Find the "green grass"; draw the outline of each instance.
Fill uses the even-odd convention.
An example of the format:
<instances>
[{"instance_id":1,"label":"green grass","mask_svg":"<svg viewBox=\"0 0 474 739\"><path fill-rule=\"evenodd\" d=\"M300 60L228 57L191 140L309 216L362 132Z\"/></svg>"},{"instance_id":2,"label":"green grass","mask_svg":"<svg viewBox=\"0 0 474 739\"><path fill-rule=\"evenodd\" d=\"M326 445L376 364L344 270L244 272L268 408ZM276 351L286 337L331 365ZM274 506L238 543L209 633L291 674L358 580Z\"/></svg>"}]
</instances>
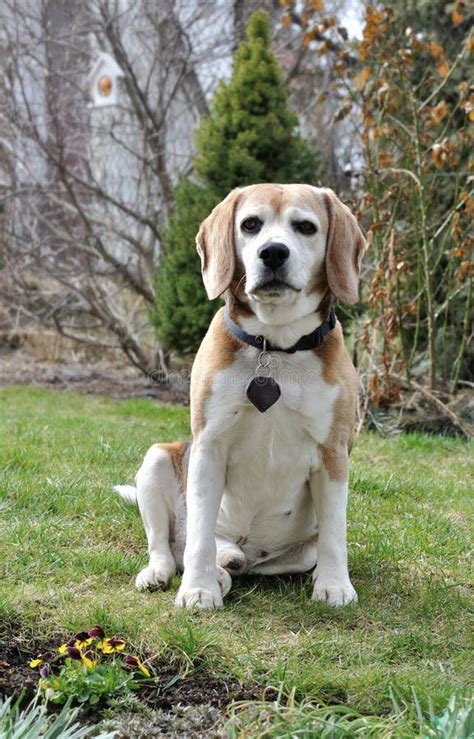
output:
<instances>
[{"instance_id":1,"label":"green grass","mask_svg":"<svg viewBox=\"0 0 474 739\"><path fill-rule=\"evenodd\" d=\"M146 544L139 513L110 490L113 484L131 482L145 450L154 442L188 437L188 410L144 400L114 401L108 399L12 387L0 392L0 623L7 639L14 629L17 638L46 640L54 635L99 623L152 654L163 653L187 670L211 669L218 675L232 674L245 682L277 686L301 700L343 704L360 713L381 716L393 712L390 689L411 702L414 689L423 710L443 711L452 693L462 696L470 692L469 598L468 583L471 534L473 462L472 448L461 439L410 435L386 439L367 433L358 438L353 454L349 519L349 554L352 579L359 595L359 604L337 611L310 601L310 577L235 579L224 609L216 613L175 612L172 601L179 582L177 575L167 593L137 593L133 583L137 571L146 563Z\"/></svg>"},{"instance_id":2,"label":"green grass","mask_svg":"<svg viewBox=\"0 0 474 739\"><path fill-rule=\"evenodd\" d=\"M448 704L440 714L436 713L431 704L429 710L423 710L417 694L413 691L411 703L401 698L398 692L391 689L392 710L390 714L379 716L363 714L344 705L327 706L306 701L299 702L295 700L294 691L289 695L279 694L275 701L255 701L232 704L227 729L231 738L242 736L260 739L304 737L310 739L317 737L324 739L342 739L348 737L371 737L378 739L406 739L410 737L449 739L471 739L474 735L474 707L471 700L452 696Z\"/></svg>"}]
</instances>

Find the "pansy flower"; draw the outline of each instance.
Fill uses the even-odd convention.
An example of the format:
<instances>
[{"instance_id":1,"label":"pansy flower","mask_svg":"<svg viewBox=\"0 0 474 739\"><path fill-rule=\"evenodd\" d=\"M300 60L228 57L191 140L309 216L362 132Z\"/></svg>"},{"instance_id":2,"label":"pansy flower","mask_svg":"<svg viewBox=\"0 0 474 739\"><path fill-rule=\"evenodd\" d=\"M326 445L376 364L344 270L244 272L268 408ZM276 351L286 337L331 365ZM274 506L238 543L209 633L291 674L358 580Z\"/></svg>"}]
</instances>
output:
<instances>
[{"instance_id":1,"label":"pansy flower","mask_svg":"<svg viewBox=\"0 0 474 739\"><path fill-rule=\"evenodd\" d=\"M83 654L83 651L76 646L68 646L66 652L68 657L74 660L80 660L83 665L88 668L93 668L97 661L92 658L95 656L93 650L89 650Z\"/></svg>"},{"instance_id":2,"label":"pansy flower","mask_svg":"<svg viewBox=\"0 0 474 739\"><path fill-rule=\"evenodd\" d=\"M125 664L129 666L137 669L141 671L146 677L150 677L150 672L144 664L140 661L138 657L131 655L127 655L124 660Z\"/></svg>"},{"instance_id":3,"label":"pansy flower","mask_svg":"<svg viewBox=\"0 0 474 739\"><path fill-rule=\"evenodd\" d=\"M54 659L55 655L52 651L48 651L34 659L30 661L29 666L33 668L39 667L44 663Z\"/></svg>"},{"instance_id":4,"label":"pansy flower","mask_svg":"<svg viewBox=\"0 0 474 739\"><path fill-rule=\"evenodd\" d=\"M78 633L75 637L74 646L80 649L90 645L92 642L92 638L87 631L83 631Z\"/></svg>"},{"instance_id":5,"label":"pansy flower","mask_svg":"<svg viewBox=\"0 0 474 739\"><path fill-rule=\"evenodd\" d=\"M69 647L75 647L76 645L76 637L74 637L67 642L62 645L58 648L58 653L61 654L66 654L68 650Z\"/></svg>"},{"instance_id":6,"label":"pansy flower","mask_svg":"<svg viewBox=\"0 0 474 739\"><path fill-rule=\"evenodd\" d=\"M84 666L90 669L94 667L97 663L97 659L94 659L95 655L93 651L92 650L88 650L88 651L81 655L81 661Z\"/></svg>"},{"instance_id":7,"label":"pansy flower","mask_svg":"<svg viewBox=\"0 0 474 739\"><path fill-rule=\"evenodd\" d=\"M101 626L97 625L90 629L88 633L89 637L93 637L93 638L97 637L102 639L105 637L105 633Z\"/></svg>"},{"instance_id":8,"label":"pansy flower","mask_svg":"<svg viewBox=\"0 0 474 739\"><path fill-rule=\"evenodd\" d=\"M102 650L103 654L111 654L119 651L123 651L126 645L125 641L118 639L115 637L111 637L109 638L104 638L97 644L97 648Z\"/></svg>"}]
</instances>

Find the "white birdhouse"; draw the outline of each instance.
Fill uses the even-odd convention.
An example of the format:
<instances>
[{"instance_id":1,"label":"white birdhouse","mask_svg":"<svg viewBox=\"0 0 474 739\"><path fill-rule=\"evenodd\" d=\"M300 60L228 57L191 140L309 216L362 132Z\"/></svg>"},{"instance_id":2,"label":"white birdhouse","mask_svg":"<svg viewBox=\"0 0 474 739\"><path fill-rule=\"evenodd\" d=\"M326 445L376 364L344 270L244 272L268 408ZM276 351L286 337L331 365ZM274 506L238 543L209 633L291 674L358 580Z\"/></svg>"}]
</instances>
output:
<instances>
[{"instance_id":1,"label":"white birdhouse","mask_svg":"<svg viewBox=\"0 0 474 739\"><path fill-rule=\"evenodd\" d=\"M87 90L92 102L92 107L104 107L118 104L119 98L119 90L118 79L124 77L124 73L113 57L108 52L102 52L99 56L87 78Z\"/></svg>"}]
</instances>

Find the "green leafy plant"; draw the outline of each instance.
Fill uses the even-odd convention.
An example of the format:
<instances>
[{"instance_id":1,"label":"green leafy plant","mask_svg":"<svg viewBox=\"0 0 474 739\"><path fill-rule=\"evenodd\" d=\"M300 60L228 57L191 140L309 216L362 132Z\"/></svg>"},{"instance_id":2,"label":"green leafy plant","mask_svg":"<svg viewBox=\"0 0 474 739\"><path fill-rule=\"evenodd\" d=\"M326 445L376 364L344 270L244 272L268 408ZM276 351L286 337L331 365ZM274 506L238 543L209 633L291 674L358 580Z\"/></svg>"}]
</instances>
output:
<instances>
[{"instance_id":1,"label":"green leafy plant","mask_svg":"<svg viewBox=\"0 0 474 739\"><path fill-rule=\"evenodd\" d=\"M113 637L106 637L101 626L95 626L91 630L78 633L68 642L61 645L56 650L43 653L29 663L32 669L38 668L40 673L39 688L47 699L54 703L63 703L70 698L82 703L96 704L118 694L138 689L143 681L151 678L150 670L135 655L125 654L126 641Z\"/></svg>"},{"instance_id":2,"label":"green leafy plant","mask_svg":"<svg viewBox=\"0 0 474 739\"><path fill-rule=\"evenodd\" d=\"M71 698L63 706L59 714L47 714L47 704L42 701L42 695L40 691L25 708L21 708L23 700L22 695L15 699L11 697L4 700L0 698L0 738L5 739L45 739L80 739L94 735L100 739L112 739L116 732L98 734L96 726L88 727L81 727L77 721L79 708L71 708Z\"/></svg>"}]
</instances>

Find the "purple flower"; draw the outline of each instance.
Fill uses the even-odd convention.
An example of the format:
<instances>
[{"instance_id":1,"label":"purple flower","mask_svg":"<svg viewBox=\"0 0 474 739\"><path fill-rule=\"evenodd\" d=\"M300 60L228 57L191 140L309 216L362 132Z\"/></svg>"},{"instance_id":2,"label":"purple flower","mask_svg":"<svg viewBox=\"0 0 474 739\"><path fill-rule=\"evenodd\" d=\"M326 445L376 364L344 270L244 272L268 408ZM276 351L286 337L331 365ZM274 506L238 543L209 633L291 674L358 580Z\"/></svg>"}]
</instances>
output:
<instances>
[{"instance_id":1,"label":"purple flower","mask_svg":"<svg viewBox=\"0 0 474 739\"><path fill-rule=\"evenodd\" d=\"M82 655L80 651L77 647L71 646L70 645L67 649L67 653L69 657L73 659L80 660Z\"/></svg>"},{"instance_id":2,"label":"purple flower","mask_svg":"<svg viewBox=\"0 0 474 739\"><path fill-rule=\"evenodd\" d=\"M75 635L75 640L82 642L86 641L89 637L90 635L89 633L85 631L81 631Z\"/></svg>"},{"instance_id":3,"label":"purple flower","mask_svg":"<svg viewBox=\"0 0 474 739\"><path fill-rule=\"evenodd\" d=\"M49 661L56 657L56 654L50 650L42 655L43 660L45 661Z\"/></svg>"},{"instance_id":4,"label":"purple flower","mask_svg":"<svg viewBox=\"0 0 474 739\"><path fill-rule=\"evenodd\" d=\"M50 670L49 666L45 665L40 670L40 674L41 676L46 678L47 677L50 675Z\"/></svg>"},{"instance_id":5,"label":"purple flower","mask_svg":"<svg viewBox=\"0 0 474 739\"><path fill-rule=\"evenodd\" d=\"M96 625L88 632L88 636L91 637L96 637L103 638L105 637L105 633L101 626L97 625Z\"/></svg>"}]
</instances>

